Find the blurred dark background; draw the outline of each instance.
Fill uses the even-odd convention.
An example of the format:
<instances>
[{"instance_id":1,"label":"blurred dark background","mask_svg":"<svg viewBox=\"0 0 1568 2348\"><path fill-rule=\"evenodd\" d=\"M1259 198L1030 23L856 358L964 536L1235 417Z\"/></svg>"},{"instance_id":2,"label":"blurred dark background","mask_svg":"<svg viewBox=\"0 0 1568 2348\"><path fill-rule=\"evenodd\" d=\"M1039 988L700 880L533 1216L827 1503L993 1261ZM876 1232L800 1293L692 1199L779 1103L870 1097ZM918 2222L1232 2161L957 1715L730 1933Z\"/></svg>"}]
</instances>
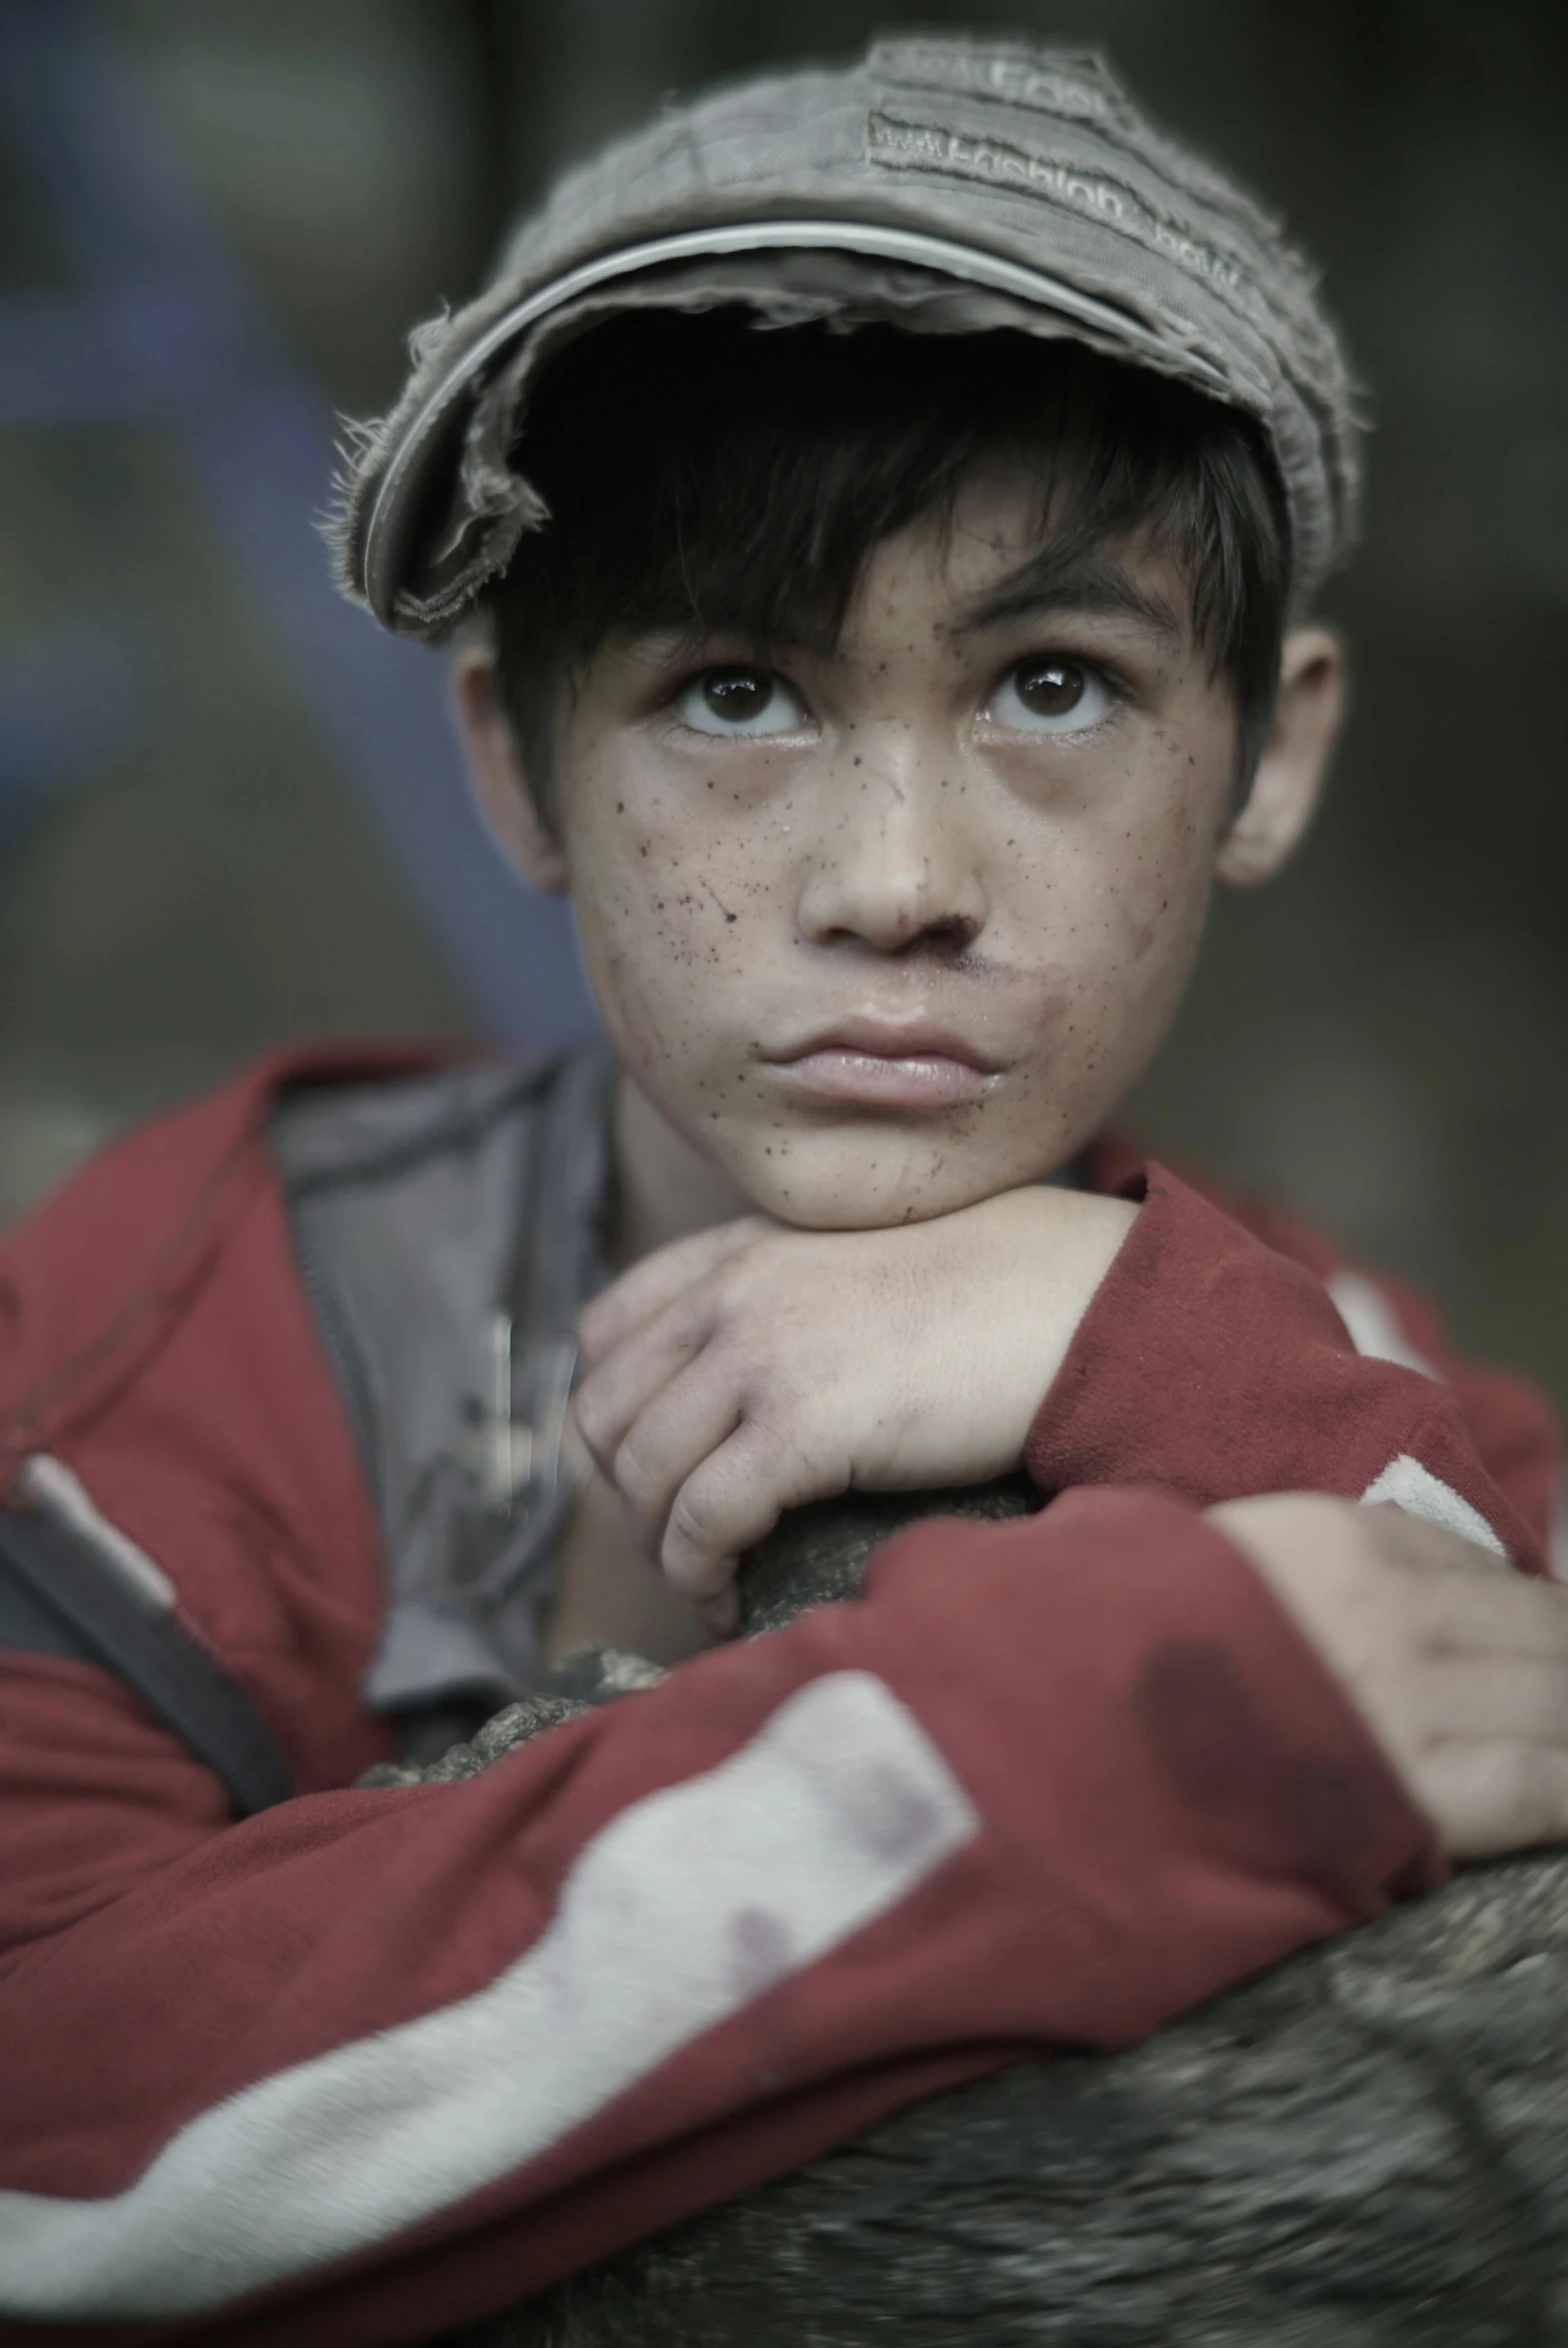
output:
<instances>
[{"instance_id":1,"label":"blurred dark background","mask_svg":"<svg viewBox=\"0 0 1568 2348\"><path fill-rule=\"evenodd\" d=\"M1191 1009L1136 1106L1152 1141L1280 1193L1438 1293L1466 1343L1514 1357L1568 1397L1568 778L1563 715L1568 624L1568 9L1540 0L1000 0L982 11L848 0L8 0L0 4L0 1216L15 1212L97 1139L277 1041L315 1033L502 1031L544 1047L581 1019L558 925L500 876L457 795L435 660L382 642L328 595L309 517L328 497L332 412L374 413L397 391L407 327L472 288L508 215L556 167L672 91L773 58L847 54L880 25L976 22L1107 49L1148 105L1249 176L1316 253L1375 401L1372 494L1360 563L1325 598L1357 652L1356 713L1330 809L1296 871L1273 893L1222 905Z\"/></svg>"}]
</instances>

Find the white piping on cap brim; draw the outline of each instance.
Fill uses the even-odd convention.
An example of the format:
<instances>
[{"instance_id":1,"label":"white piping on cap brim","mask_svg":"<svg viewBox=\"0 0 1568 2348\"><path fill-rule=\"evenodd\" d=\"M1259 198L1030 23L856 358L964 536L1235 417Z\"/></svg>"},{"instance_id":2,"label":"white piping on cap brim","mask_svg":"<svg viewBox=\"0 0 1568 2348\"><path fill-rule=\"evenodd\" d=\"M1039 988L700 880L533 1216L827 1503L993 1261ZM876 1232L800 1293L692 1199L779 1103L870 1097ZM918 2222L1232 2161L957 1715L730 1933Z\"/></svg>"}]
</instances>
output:
<instances>
[{"instance_id":1,"label":"white piping on cap brim","mask_svg":"<svg viewBox=\"0 0 1568 2348\"><path fill-rule=\"evenodd\" d=\"M375 616L390 624L398 582L389 576L378 593L396 551L388 546L393 513L434 429L472 378L505 346L554 310L604 284L663 264L764 250L808 249L850 252L869 258L909 264L1016 297L1100 331L1169 364L1171 345L1119 307L1028 266L964 243L919 231L850 220L798 219L733 223L673 234L604 254L569 271L511 307L463 354L406 428L376 490L362 542L361 591ZM1190 349L1182 354L1183 368L1208 379L1224 398L1235 396L1222 371Z\"/></svg>"}]
</instances>

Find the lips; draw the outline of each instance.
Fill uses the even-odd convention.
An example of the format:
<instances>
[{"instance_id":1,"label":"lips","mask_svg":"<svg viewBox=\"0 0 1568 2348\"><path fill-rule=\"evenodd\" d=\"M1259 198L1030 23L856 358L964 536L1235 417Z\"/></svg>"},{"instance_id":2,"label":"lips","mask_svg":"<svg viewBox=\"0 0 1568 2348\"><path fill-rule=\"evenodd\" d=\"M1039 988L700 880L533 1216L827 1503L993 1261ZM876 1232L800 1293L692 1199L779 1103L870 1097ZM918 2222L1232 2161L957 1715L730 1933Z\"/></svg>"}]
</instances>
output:
<instances>
[{"instance_id":1,"label":"lips","mask_svg":"<svg viewBox=\"0 0 1568 2348\"><path fill-rule=\"evenodd\" d=\"M825 1103L930 1113L970 1105L983 1097L1001 1065L959 1032L929 1021L901 1023L856 1019L833 1026L770 1058L774 1070L793 1094Z\"/></svg>"}]
</instances>

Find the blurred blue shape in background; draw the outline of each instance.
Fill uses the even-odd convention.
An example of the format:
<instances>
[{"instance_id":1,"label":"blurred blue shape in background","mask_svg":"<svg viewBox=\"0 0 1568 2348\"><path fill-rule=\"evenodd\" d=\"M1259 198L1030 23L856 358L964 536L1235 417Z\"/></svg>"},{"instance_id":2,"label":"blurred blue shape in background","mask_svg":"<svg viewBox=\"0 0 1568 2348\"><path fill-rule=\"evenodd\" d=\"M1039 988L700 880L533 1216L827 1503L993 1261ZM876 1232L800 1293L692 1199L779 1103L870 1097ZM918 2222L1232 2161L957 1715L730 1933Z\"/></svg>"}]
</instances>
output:
<instances>
[{"instance_id":1,"label":"blurred blue shape in background","mask_svg":"<svg viewBox=\"0 0 1568 2348\"><path fill-rule=\"evenodd\" d=\"M464 790L443 706L441 668L425 653L389 640L335 595L313 521L328 497L332 436L323 401L281 350L258 301L181 173L91 0L0 0L0 101L9 111L12 141L38 187L84 290L79 300L32 296L0 302L0 425L98 422L115 415L160 417L171 432L311 705L493 1034L544 1053L590 1034L596 1024L565 906L525 894L503 863ZM0 789L31 794L73 761L49 657L22 647L0 659L0 755L16 750Z\"/></svg>"},{"instance_id":2,"label":"blurred blue shape in background","mask_svg":"<svg viewBox=\"0 0 1568 2348\"><path fill-rule=\"evenodd\" d=\"M0 644L0 839L41 800L79 780L107 745L123 734L133 720L140 698L137 665L125 645L110 631L85 622L22 633Z\"/></svg>"}]
</instances>

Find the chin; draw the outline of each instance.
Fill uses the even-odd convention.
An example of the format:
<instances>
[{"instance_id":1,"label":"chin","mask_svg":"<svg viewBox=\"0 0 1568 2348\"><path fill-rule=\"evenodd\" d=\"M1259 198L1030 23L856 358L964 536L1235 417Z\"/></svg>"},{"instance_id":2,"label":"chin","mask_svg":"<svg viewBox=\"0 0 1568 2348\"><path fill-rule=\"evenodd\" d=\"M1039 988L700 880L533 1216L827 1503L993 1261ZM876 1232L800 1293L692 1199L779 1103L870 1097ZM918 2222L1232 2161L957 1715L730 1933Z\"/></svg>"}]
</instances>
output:
<instances>
[{"instance_id":1,"label":"chin","mask_svg":"<svg viewBox=\"0 0 1568 2348\"><path fill-rule=\"evenodd\" d=\"M781 1134L775 1129L729 1159L728 1170L762 1211L796 1228L826 1230L880 1228L933 1219L1041 1176L1038 1167L1022 1167L970 1151L951 1137L909 1135L886 1129L871 1132Z\"/></svg>"}]
</instances>

